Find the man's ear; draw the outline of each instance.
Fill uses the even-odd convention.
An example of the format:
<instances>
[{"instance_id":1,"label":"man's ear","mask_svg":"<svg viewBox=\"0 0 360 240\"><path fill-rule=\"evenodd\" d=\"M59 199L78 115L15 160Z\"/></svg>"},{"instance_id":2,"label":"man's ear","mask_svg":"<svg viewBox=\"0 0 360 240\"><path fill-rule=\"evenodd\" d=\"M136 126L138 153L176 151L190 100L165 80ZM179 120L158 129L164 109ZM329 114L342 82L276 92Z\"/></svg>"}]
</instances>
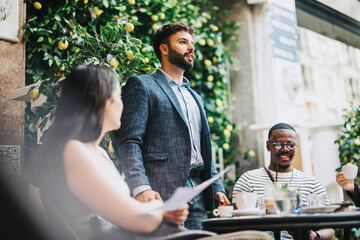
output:
<instances>
[{"instance_id":1,"label":"man's ear","mask_svg":"<svg viewBox=\"0 0 360 240\"><path fill-rule=\"evenodd\" d=\"M167 56L168 54L168 49L169 49L167 45L165 44L161 44L159 47L160 51L162 55Z\"/></svg>"},{"instance_id":2,"label":"man's ear","mask_svg":"<svg viewBox=\"0 0 360 240\"><path fill-rule=\"evenodd\" d=\"M269 152L270 150L270 141L266 141L266 147Z\"/></svg>"}]
</instances>

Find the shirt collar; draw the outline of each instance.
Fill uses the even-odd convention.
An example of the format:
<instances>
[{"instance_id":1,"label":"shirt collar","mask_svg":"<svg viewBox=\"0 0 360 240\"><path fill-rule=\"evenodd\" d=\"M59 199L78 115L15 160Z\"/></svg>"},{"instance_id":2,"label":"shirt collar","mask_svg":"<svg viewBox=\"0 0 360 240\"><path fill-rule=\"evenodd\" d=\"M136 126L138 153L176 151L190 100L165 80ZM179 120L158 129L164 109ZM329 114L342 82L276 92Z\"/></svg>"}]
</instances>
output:
<instances>
[{"instance_id":1,"label":"shirt collar","mask_svg":"<svg viewBox=\"0 0 360 240\"><path fill-rule=\"evenodd\" d=\"M172 83L178 85L172 78L171 76L166 73L166 72L161 69L159 69L164 75L166 79L169 83ZM190 87L190 83L188 79L185 77L183 77L183 84L182 82L181 86L186 86L184 87L188 88Z\"/></svg>"}]
</instances>

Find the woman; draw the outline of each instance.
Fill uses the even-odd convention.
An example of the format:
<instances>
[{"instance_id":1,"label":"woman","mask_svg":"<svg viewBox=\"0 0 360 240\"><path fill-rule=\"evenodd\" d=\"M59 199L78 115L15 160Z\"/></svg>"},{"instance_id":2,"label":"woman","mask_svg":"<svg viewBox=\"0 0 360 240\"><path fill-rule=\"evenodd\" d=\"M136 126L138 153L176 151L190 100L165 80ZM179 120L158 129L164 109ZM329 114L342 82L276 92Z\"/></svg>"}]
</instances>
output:
<instances>
[{"instance_id":1,"label":"woman","mask_svg":"<svg viewBox=\"0 0 360 240\"><path fill-rule=\"evenodd\" d=\"M340 187L341 187L345 190L347 195L351 198L354 203L355 203L356 207L360 207L360 192L359 187L356 183L355 185L354 179L346 179L342 172L340 172L336 174L336 180Z\"/></svg>"},{"instance_id":2,"label":"woman","mask_svg":"<svg viewBox=\"0 0 360 240\"><path fill-rule=\"evenodd\" d=\"M105 133L119 128L123 105L121 98L121 92L117 74L106 68L95 66L82 66L77 68L68 76L63 85L53 124L49 130L44 144L35 164L32 169L32 183L40 188L40 195L46 195L57 207L81 239L106 239L110 238L125 239L134 239L134 236L156 236L180 230L176 227L185 221L188 214L188 206L184 206L176 211L168 212L157 210L163 204L157 200L146 203L141 203L131 198L128 187L107 154L99 145ZM173 228L169 230L170 224L162 224L164 219L172 223ZM106 226L106 231L99 227ZM137 234L137 232L146 234Z\"/></svg>"}]
</instances>

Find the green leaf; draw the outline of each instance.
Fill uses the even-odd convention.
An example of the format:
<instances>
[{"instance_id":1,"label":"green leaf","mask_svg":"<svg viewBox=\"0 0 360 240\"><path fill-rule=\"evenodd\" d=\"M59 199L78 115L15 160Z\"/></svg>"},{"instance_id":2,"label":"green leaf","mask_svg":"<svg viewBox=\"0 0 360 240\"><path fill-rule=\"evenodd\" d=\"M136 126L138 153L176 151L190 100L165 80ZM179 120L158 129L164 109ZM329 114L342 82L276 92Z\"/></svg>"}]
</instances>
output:
<instances>
[{"instance_id":1,"label":"green leaf","mask_svg":"<svg viewBox=\"0 0 360 240\"><path fill-rule=\"evenodd\" d=\"M109 6L109 4L107 0L103 0L103 4L107 9Z\"/></svg>"}]
</instances>

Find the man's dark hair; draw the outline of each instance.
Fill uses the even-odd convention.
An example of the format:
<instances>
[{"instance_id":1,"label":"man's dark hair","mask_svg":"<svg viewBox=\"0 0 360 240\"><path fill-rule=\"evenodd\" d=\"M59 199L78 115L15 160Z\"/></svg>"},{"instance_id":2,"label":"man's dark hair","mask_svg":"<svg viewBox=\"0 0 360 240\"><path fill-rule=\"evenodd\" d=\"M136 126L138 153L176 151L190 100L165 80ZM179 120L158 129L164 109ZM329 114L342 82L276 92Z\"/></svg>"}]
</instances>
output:
<instances>
[{"instance_id":1,"label":"man's dark hair","mask_svg":"<svg viewBox=\"0 0 360 240\"><path fill-rule=\"evenodd\" d=\"M169 38L171 35L176 33L180 31L184 31L187 32L194 37L195 29L193 26L188 26L187 24L180 22L176 23L170 23L163 26L159 29L157 31L153 37L152 36L153 47L156 55L159 60L161 61L161 52L159 48L161 44L165 44L169 45Z\"/></svg>"},{"instance_id":2,"label":"man's dark hair","mask_svg":"<svg viewBox=\"0 0 360 240\"><path fill-rule=\"evenodd\" d=\"M270 129L268 134L268 138L269 140L271 136L273 131L279 129L288 129L294 131L296 134L296 130L293 127L288 124L284 123L278 123L276 124L272 127Z\"/></svg>"}]
</instances>

